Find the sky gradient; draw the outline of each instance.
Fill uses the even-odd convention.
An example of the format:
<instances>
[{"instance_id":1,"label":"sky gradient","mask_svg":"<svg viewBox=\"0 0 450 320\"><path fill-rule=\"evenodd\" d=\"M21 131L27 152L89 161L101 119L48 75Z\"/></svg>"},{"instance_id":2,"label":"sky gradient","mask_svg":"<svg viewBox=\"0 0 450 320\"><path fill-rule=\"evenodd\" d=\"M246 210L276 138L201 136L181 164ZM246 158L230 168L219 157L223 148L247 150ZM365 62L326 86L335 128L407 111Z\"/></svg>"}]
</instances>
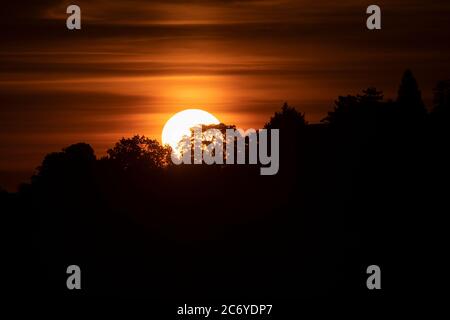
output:
<instances>
[{"instance_id":1,"label":"sky gradient","mask_svg":"<svg viewBox=\"0 0 450 320\"><path fill-rule=\"evenodd\" d=\"M135 0L65 1L45 0L26 5L17 1L2 3L0 26L0 186L10 189L30 176L46 154L77 142L89 142L100 156L121 137L142 134L160 140L161 129L171 115L186 108L200 108L212 113L221 121L245 129L262 127L269 117L287 101L305 114L308 121L317 122L324 117L338 95L355 94L371 85L385 92L386 98L395 98L401 75L406 68L413 69L426 103L430 107L433 87L438 80L450 78L450 2L446 0L430 2L422 0L376 1L382 10L382 30L370 31L365 28L367 2L354 0L349 1L227 0L161 0L151 1ZM82 14L82 30L69 32L66 27L66 7L70 4L80 5Z\"/></svg>"}]
</instances>

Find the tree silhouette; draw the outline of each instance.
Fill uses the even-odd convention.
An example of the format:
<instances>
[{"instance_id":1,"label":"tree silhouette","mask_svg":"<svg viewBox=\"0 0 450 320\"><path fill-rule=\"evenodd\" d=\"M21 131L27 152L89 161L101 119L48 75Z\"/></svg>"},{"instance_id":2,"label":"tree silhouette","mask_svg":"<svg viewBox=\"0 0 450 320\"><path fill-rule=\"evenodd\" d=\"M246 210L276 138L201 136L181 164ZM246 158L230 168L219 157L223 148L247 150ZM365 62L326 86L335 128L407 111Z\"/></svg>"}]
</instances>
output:
<instances>
[{"instance_id":1,"label":"tree silhouette","mask_svg":"<svg viewBox=\"0 0 450 320\"><path fill-rule=\"evenodd\" d=\"M195 131L198 130L201 132L200 143L201 141L200 148L203 152L210 144L215 143L221 143L223 147L223 163L225 163L227 155L226 152L226 147L227 143L226 138L226 130L230 129L235 130L237 126L233 125L229 125L222 123L217 124L200 124L190 128L190 136L184 136L178 144L178 150L181 156L186 153L190 153L191 164L203 162L203 159L195 159ZM212 135L210 133L215 131L219 131L222 136L220 137ZM215 154L215 149L212 153L213 157ZM209 130L215 130L213 131L208 131Z\"/></svg>"},{"instance_id":2,"label":"tree silhouette","mask_svg":"<svg viewBox=\"0 0 450 320\"><path fill-rule=\"evenodd\" d=\"M96 159L96 157L93 149L89 144L83 143L78 143L63 149L62 152L56 152L48 154L44 159L41 166L37 168L37 174L32 177L32 181L39 183L54 183L58 181L62 183L66 183L71 181L83 179L92 172Z\"/></svg>"},{"instance_id":3,"label":"tree silhouette","mask_svg":"<svg viewBox=\"0 0 450 320\"><path fill-rule=\"evenodd\" d=\"M264 126L265 129L281 129L288 135L297 135L298 132L305 128L307 123L303 114L299 112L294 108L289 106L287 102L282 105L281 111L276 112Z\"/></svg>"},{"instance_id":4,"label":"tree silhouette","mask_svg":"<svg viewBox=\"0 0 450 320\"><path fill-rule=\"evenodd\" d=\"M321 121L327 124L344 127L352 127L358 124L365 123L369 119L375 117L376 108L378 108L383 99L383 93L372 86L362 91L363 95L359 94L355 96L351 95L343 96L339 96L335 103L334 111L328 112L327 116Z\"/></svg>"},{"instance_id":5,"label":"tree silhouette","mask_svg":"<svg viewBox=\"0 0 450 320\"><path fill-rule=\"evenodd\" d=\"M370 87L364 90L362 95L357 95L359 103L360 103L364 106L377 106L383 99L383 95L382 91L378 91L375 87Z\"/></svg>"},{"instance_id":6,"label":"tree silhouette","mask_svg":"<svg viewBox=\"0 0 450 320\"><path fill-rule=\"evenodd\" d=\"M432 112L443 116L448 116L448 115L450 111L450 79L446 80L439 81L433 91L434 91L433 106Z\"/></svg>"},{"instance_id":7,"label":"tree silhouette","mask_svg":"<svg viewBox=\"0 0 450 320\"><path fill-rule=\"evenodd\" d=\"M279 129L280 131L279 145L280 153L280 166L279 173L283 176L290 176L290 178L295 179L296 174L295 173L298 169L300 160L304 151L302 144L304 141L304 135L307 124L304 114L300 112L293 107L289 106L287 102L285 102L280 111L275 112L274 114L264 126L265 129ZM271 142L269 138L269 145Z\"/></svg>"},{"instance_id":8,"label":"tree silhouette","mask_svg":"<svg viewBox=\"0 0 450 320\"><path fill-rule=\"evenodd\" d=\"M431 127L430 129L433 133L433 141L436 152L442 148L442 145L446 143L446 136L448 136L450 129L449 123L450 121L450 79L444 80L438 82L434 89L433 106L432 110L430 114L430 121L429 123Z\"/></svg>"},{"instance_id":9,"label":"tree silhouette","mask_svg":"<svg viewBox=\"0 0 450 320\"><path fill-rule=\"evenodd\" d=\"M384 109L383 95L382 92L373 87L370 87L362 91L362 94L342 96L339 96L335 103L334 110L328 113L328 115L321 121L344 134L349 135L352 140L357 141L363 141L368 137L374 135L378 124L379 116Z\"/></svg>"},{"instance_id":10,"label":"tree silhouette","mask_svg":"<svg viewBox=\"0 0 450 320\"><path fill-rule=\"evenodd\" d=\"M135 135L131 138L123 138L118 142L115 145L112 149L107 150L107 160L110 160L115 163L124 171L139 169L146 169L163 168L169 166L171 162L170 156L171 152L171 148L167 146L161 146L157 140L150 139L144 136Z\"/></svg>"},{"instance_id":11,"label":"tree silhouette","mask_svg":"<svg viewBox=\"0 0 450 320\"><path fill-rule=\"evenodd\" d=\"M151 139L138 135L120 140L98 161L90 144L79 143L47 155L29 185L22 185L17 195L0 191L0 206L34 221L33 239L42 269L43 287L51 294L67 293L65 267L77 262L89 276L81 295L123 295L167 297L204 297L206 292L217 297L230 296L238 291L244 297L291 297L318 293L361 293L361 270L374 261L391 269L405 264L399 263L399 248L404 255L410 248L415 254L420 246L430 249L423 237L416 241L416 233L431 229L439 223L446 200L445 173L449 162L446 147L449 141L446 134L449 105L450 80L439 82L435 89L434 107L424 134L420 126L410 125L407 131L401 121L416 119L423 105L415 79L409 71L403 77L397 102L383 101L382 92L370 86L357 95L338 96L334 108L320 125L306 123L304 115L286 103L265 124L265 129L280 129L280 170L275 176L260 176L259 165L223 166L171 166L170 149ZM203 126L202 130L217 129L223 134L236 126L219 124ZM192 141L187 137L188 148L192 148ZM203 140L202 147L212 142Z\"/></svg>"},{"instance_id":12,"label":"tree silhouette","mask_svg":"<svg viewBox=\"0 0 450 320\"><path fill-rule=\"evenodd\" d=\"M202 140L202 149L205 149L208 145L212 143L217 139L219 139L218 143L222 143L223 147L223 163L227 162L226 161L227 155L228 157L226 150L227 143L226 136L226 130L230 129L232 130L236 130L236 126L234 125L229 125L222 123L218 124L203 125L202 128L203 135ZM204 134L209 130L219 130L222 135L222 139L218 138L213 138ZM235 137L234 141L238 140ZM192 135L191 133L191 137L192 139Z\"/></svg>"},{"instance_id":13,"label":"tree silhouette","mask_svg":"<svg viewBox=\"0 0 450 320\"><path fill-rule=\"evenodd\" d=\"M422 98L417 82L411 70L407 69L404 73L402 77L400 85L398 91L397 103L399 107L400 114L408 121L412 121L423 118L427 112L424 104Z\"/></svg>"}]
</instances>

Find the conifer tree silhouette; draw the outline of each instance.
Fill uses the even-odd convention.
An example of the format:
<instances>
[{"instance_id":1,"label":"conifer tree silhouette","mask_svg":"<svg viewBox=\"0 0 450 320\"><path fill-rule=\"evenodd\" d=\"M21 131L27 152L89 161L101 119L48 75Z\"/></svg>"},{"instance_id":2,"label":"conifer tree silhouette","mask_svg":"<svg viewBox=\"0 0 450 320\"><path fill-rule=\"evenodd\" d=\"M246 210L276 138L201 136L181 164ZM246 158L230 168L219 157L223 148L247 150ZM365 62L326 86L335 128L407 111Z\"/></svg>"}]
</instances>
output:
<instances>
[{"instance_id":1,"label":"conifer tree silhouette","mask_svg":"<svg viewBox=\"0 0 450 320\"><path fill-rule=\"evenodd\" d=\"M423 118L427 112L419 89L418 84L411 70L407 69L404 73L402 77L398 93L397 101L400 113L406 120L411 120Z\"/></svg>"}]
</instances>

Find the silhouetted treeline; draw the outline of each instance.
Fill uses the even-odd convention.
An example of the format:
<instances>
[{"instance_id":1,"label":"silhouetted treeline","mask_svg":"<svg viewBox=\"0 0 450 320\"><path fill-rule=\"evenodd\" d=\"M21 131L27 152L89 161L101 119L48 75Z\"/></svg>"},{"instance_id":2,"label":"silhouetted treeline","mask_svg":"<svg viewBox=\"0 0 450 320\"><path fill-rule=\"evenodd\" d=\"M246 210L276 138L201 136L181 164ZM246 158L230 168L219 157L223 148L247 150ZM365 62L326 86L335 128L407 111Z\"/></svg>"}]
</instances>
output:
<instances>
[{"instance_id":1,"label":"silhouetted treeline","mask_svg":"<svg viewBox=\"0 0 450 320\"><path fill-rule=\"evenodd\" d=\"M29 184L23 184L17 194L0 193L3 205L36 223L33 230L34 246L38 253L43 274L41 287L49 294L147 296L165 298L181 297L278 298L333 294L354 295L368 294L365 285L367 265L376 264L382 268L385 292L402 292L423 280L419 275L411 282L411 272L415 270L421 276L425 265L436 263L444 255L439 244L447 240L443 222L447 213L447 181L449 134L450 80L440 82L436 85L434 104L429 113L425 107L416 81L409 70L402 77L397 100L384 100L382 92L371 87L356 95L340 96L321 124L307 124L302 113L286 104L265 124L265 128L280 128L280 172L274 176L259 176L259 166L241 165L171 165L170 150L141 135L121 140L99 160L89 144L78 143L46 156ZM66 267L72 264L81 266L83 288L79 293L66 290Z\"/></svg>"}]
</instances>

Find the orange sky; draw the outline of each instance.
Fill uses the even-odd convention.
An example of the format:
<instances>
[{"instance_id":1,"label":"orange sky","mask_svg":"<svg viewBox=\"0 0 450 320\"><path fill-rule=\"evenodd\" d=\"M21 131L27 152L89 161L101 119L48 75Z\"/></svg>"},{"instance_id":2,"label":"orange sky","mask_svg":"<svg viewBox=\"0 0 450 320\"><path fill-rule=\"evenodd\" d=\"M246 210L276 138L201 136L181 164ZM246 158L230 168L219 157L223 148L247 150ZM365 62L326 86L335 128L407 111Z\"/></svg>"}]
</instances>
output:
<instances>
[{"instance_id":1,"label":"orange sky","mask_svg":"<svg viewBox=\"0 0 450 320\"><path fill-rule=\"evenodd\" d=\"M0 186L15 184L19 175L28 176L47 153L80 141L89 142L100 156L122 136L142 134L159 139L164 122L175 112L188 108L201 108L212 113L223 122L243 128L260 128L285 100L306 114L307 120L315 122L324 117L338 95L354 94L369 86L375 86L394 99L401 74L408 67L415 73L427 103L431 100L432 88L437 80L448 78L450 74L449 16L450 3L444 0L431 3L421 0L377 1L382 9L382 31L370 32L365 28L365 9L369 3L363 1L261 0L196 0L120 1L116 0L74 1L82 9L82 31L68 31L65 26L65 9L71 1L45 0L26 5L15 2L2 3L0 67Z\"/></svg>"}]
</instances>

